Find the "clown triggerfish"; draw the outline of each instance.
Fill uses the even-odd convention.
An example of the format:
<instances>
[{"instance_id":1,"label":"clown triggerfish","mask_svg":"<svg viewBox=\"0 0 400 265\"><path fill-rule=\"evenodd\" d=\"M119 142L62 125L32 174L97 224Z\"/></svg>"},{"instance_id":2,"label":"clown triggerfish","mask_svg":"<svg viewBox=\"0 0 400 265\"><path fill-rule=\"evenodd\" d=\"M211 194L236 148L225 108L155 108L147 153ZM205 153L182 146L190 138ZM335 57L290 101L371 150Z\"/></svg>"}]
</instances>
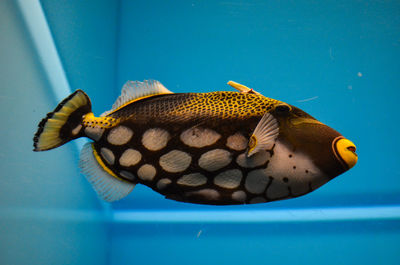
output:
<instances>
[{"instance_id":1,"label":"clown triggerfish","mask_svg":"<svg viewBox=\"0 0 400 265\"><path fill-rule=\"evenodd\" d=\"M260 203L296 197L309 193L355 165L357 161L356 146L339 133L298 108L283 102L266 97L240 84L230 81L230 85L240 92L172 93L156 80L140 82L129 81L124 85L121 95L110 110L97 117L92 113L90 99L83 91L77 90L65 99L41 121L34 139L34 151L42 151L55 148L79 137L89 137L92 141L83 147L80 157L80 168L101 198L109 202L116 201L128 195L138 183L145 185L169 199L193 203L221 205Z\"/></svg>"}]
</instances>

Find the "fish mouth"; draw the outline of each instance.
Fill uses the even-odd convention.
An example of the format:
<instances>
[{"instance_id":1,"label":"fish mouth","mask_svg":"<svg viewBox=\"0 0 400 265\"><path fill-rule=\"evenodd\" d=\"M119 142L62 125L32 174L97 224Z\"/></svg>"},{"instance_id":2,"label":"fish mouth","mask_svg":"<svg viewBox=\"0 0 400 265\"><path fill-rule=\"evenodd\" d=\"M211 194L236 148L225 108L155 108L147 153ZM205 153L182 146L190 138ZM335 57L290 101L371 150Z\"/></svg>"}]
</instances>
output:
<instances>
[{"instance_id":1,"label":"fish mouth","mask_svg":"<svg viewBox=\"0 0 400 265\"><path fill-rule=\"evenodd\" d=\"M353 142L347 139L342 136L338 136L340 137L335 138L333 142L332 141L332 146L334 153L336 157L341 163L345 168L347 170L351 168L356 164L358 160L358 156L356 153L356 147Z\"/></svg>"}]
</instances>

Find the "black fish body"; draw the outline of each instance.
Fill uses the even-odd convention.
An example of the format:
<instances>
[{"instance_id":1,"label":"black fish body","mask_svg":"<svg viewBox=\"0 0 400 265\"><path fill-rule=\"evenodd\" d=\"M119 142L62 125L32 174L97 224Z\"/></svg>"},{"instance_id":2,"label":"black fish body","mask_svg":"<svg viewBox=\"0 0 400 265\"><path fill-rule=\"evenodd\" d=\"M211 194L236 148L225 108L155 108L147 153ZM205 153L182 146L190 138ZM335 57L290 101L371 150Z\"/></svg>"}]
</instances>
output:
<instances>
[{"instance_id":1,"label":"black fish body","mask_svg":"<svg viewBox=\"0 0 400 265\"><path fill-rule=\"evenodd\" d=\"M125 197L138 183L148 186L172 200L195 203L224 205L266 202L300 196L310 192L356 164L355 146L337 132L299 109L282 102L265 97L255 92L171 93L156 81L143 82L128 82L112 110L97 118L91 113L90 100L83 91L77 91L65 100L41 123L34 139L36 151L51 149L77 137L88 137L93 140L82 149L80 166L100 197L109 202Z\"/></svg>"}]
</instances>

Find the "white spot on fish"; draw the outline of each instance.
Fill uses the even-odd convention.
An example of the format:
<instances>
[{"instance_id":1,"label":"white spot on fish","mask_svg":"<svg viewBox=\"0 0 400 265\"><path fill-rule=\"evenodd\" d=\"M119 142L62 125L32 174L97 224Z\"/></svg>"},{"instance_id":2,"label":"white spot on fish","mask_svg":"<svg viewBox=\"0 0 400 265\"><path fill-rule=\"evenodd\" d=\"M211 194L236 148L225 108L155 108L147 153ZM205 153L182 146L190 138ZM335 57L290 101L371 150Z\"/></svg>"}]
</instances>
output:
<instances>
[{"instance_id":1,"label":"white spot on fish","mask_svg":"<svg viewBox=\"0 0 400 265\"><path fill-rule=\"evenodd\" d=\"M285 197L289 195L289 191L286 184L278 180L274 179L271 184L268 188L266 194L267 197L271 199L276 199Z\"/></svg>"},{"instance_id":2,"label":"white spot on fish","mask_svg":"<svg viewBox=\"0 0 400 265\"><path fill-rule=\"evenodd\" d=\"M222 168L226 166L230 163L232 159L231 154L230 152L222 149L215 149L202 154L198 162L199 166L204 169L208 171L215 171Z\"/></svg>"},{"instance_id":3,"label":"white spot on fish","mask_svg":"<svg viewBox=\"0 0 400 265\"><path fill-rule=\"evenodd\" d=\"M162 178L164 179L160 179L157 183L157 187L160 191L161 190L165 189L168 185L172 183L170 179L166 178Z\"/></svg>"},{"instance_id":4,"label":"white spot on fish","mask_svg":"<svg viewBox=\"0 0 400 265\"><path fill-rule=\"evenodd\" d=\"M142 139L142 143L148 150L153 151L157 151L163 149L167 144L170 138L170 134L165 130L160 128L153 128L148 130L143 134Z\"/></svg>"},{"instance_id":5,"label":"white spot on fish","mask_svg":"<svg viewBox=\"0 0 400 265\"><path fill-rule=\"evenodd\" d=\"M137 173L138 177L145 181L152 181L154 178L156 174L156 170L155 167L149 164L144 164L146 165L141 166L138 171Z\"/></svg>"},{"instance_id":6,"label":"white spot on fish","mask_svg":"<svg viewBox=\"0 0 400 265\"><path fill-rule=\"evenodd\" d=\"M182 151L177 150L173 150L168 153L161 156L159 162L160 165L165 171L173 173L181 172L185 170L189 167L190 164L192 159L190 155Z\"/></svg>"},{"instance_id":7,"label":"white spot on fish","mask_svg":"<svg viewBox=\"0 0 400 265\"><path fill-rule=\"evenodd\" d=\"M136 177L131 173L127 171L122 170L121 172L120 170L120 175L125 178L130 180L134 180Z\"/></svg>"},{"instance_id":8,"label":"white spot on fish","mask_svg":"<svg viewBox=\"0 0 400 265\"><path fill-rule=\"evenodd\" d=\"M240 133L235 133L235 134L228 137L227 140L226 146L231 149L234 150L239 151L243 150L247 148L248 140Z\"/></svg>"},{"instance_id":9,"label":"white spot on fish","mask_svg":"<svg viewBox=\"0 0 400 265\"><path fill-rule=\"evenodd\" d=\"M74 136L78 134L80 131L82 127L82 125L80 124L76 126L72 131L72 133Z\"/></svg>"},{"instance_id":10,"label":"white spot on fish","mask_svg":"<svg viewBox=\"0 0 400 265\"><path fill-rule=\"evenodd\" d=\"M266 163L270 157L270 153L264 150L260 150L260 151L256 153L250 157L248 157L246 153L243 153L238 156L236 160L237 164L245 168L253 168L259 166L260 166Z\"/></svg>"},{"instance_id":11,"label":"white spot on fish","mask_svg":"<svg viewBox=\"0 0 400 265\"><path fill-rule=\"evenodd\" d=\"M189 196L200 196L204 198L204 199L211 200L217 200L220 196L219 192L215 190L211 189L202 189L202 190L187 192L186 194Z\"/></svg>"},{"instance_id":12,"label":"white spot on fish","mask_svg":"<svg viewBox=\"0 0 400 265\"><path fill-rule=\"evenodd\" d=\"M127 149L121 156L119 160L119 164L122 166L127 167L136 165L141 159L142 157L141 153L136 150L132 149Z\"/></svg>"},{"instance_id":13,"label":"white spot on fish","mask_svg":"<svg viewBox=\"0 0 400 265\"><path fill-rule=\"evenodd\" d=\"M254 194L261 194L265 189L269 182L269 178L266 174L266 173L265 169L259 169L249 172L246 178L245 184L245 188L250 192Z\"/></svg>"},{"instance_id":14,"label":"white spot on fish","mask_svg":"<svg viewBox=\"0 0 400 265\"><path fill-rule=\"evenodd\" d=\"M85 129L85 133L87 136L95 141L97 141L101 138L104 131L104 129L99 127L86 127Z\"/></svg>"},{"instance_id":15,"label":"white spot on fish","mask_svg":"<svg viewBox=\"0 0 400 265\"><path fill-rule=\"evenodd\" d=\"M266 201L266 199L262 197L256 197L250 200L250 204L265 203Z\"/></svg>"},{"instance_id":16,"label":"white spot on fish","mask_svg":"<svg viewBox=\"0 0 400 265\"><path fill-rule=\"evenodd\" d=\"M190 173L192 174L185 175L178 179L177 184L181 185L192 186L199 186L204 184L207 182L207 178L203 175L199 173Z\"/></svg>"},{"instance_id":17,"label":"white spot on fish","mask_svg":"<svg viewBox=\"0 0 400 265\"><path fill-rule=\"evenodd\" d=\"M232 199L239 202L243 202L244 203L246 199L246 197L247 197L245 192L241 190L237 191L236 191L232 193Z\"/></svg>"},{"instance_id":18,"label":"white spot on fish","mask_svg":"<svg viewBox=\"0 0 400 265\"><path fill-rule=\"evenodd\" d=\"M214 184L220 187L228 189L232 189L238 187L240 184L242 177L242 173L240 170L236 169L231 169L233 170L228 170L221 173L217 175L214 179Z\"/></svg>"},{"instance_id":19,"label":"white spot on fish","mask_svg":"<svg viewBox=\"0 0 400 265\"><path fill-rule=\"evenodd\" d=\"M107 137L108 142L114 145L122 145L127 143L128 142L129 142L133 135L133 131L127 127L123 126L118 126L116 127L111 129Z\"/></svg>"},{"instance_id":20,"label":"white spot on fish","mask_svg":"<svg viewBox=\"0 0 400 265\"><path fill-rule=\"evenodd\" d=\"M199 148L211 145L215 143L215 142L222 136L213 130L205 128L194 127L186 130L180 135L180 138L183 143L191 147L194 147Z\"/></svg>"},{"instance_id":21,"label":"white spot on fish","mask_svg":"<svg viewBox=\"0 0 400 265\"><path fill-rule=\"evenodd\" d=\"M115 161L115 157L113 153L110 149L106 148L102 147L104 148L101 148L100 153L101 151L101 155L106 161L109 165L113 165Z\"/></svg>"}]
</instances>

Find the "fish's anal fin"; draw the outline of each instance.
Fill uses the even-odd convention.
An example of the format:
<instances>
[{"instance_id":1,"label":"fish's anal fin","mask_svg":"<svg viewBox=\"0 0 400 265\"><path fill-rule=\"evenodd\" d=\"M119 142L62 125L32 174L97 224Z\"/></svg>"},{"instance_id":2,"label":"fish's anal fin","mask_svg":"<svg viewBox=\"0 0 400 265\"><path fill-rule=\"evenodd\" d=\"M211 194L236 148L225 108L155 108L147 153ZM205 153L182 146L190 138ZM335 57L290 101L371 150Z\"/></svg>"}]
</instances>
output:
<instances>
[{"instance_id":1,"label":"fish's anal fin","mask_svg":"<svg viewBox=\"0 0 400 265\"><path fill-rule=\"evenodd\" d=\"M96 151L92 143L88 143L83 146L80 156L79 166L82 172L93 187L99 197L104 201L111 202L119 200L125 197L132 191L136 184L119 179L117 175L110 169L105 165Z\"/></svg>"},{"instance_id":2,"label":"fish's anal fin","mask_svg":"<svg viewBox=\"0 0 400 265\"><path fill-rule=\"evenodd\" d=\"M253 89L239 83L232 81L228 81L228 83L227 84L231 86L237 90L242 93L249 94L253 94L262 95Z\"/></svg>"},{"instance_id":3,"label":"fish's anal fin","mask_svg":"<svg viewBox=\"0 0 400 265\"><path fill-rule=\"evenodd\" d=\"M261 119L257 125L254 131L249 140L247 152L247 156L249 157L258 152L262 150L271 150L279 134L279 128L278 121L274 118L272 114L266 112Z\"/></svg>"},{"instance_id":4,"label":"fish's anal fin","mask_svg":"<svg viewBox=\"0 0 400 265\"><path fill-rule=\"evenodd\" d=\"M137 101L143 98L146 98L150 96L162 94L171 94L173 93L162 85L159 81L153 80L144 80L143 82L137 81L127 81L124 85L121 91L121 95L117 99L113 105L111 110L104 112L101 117L105 116L113 112L134 101Z\"/></svg>"}]
</instances>

